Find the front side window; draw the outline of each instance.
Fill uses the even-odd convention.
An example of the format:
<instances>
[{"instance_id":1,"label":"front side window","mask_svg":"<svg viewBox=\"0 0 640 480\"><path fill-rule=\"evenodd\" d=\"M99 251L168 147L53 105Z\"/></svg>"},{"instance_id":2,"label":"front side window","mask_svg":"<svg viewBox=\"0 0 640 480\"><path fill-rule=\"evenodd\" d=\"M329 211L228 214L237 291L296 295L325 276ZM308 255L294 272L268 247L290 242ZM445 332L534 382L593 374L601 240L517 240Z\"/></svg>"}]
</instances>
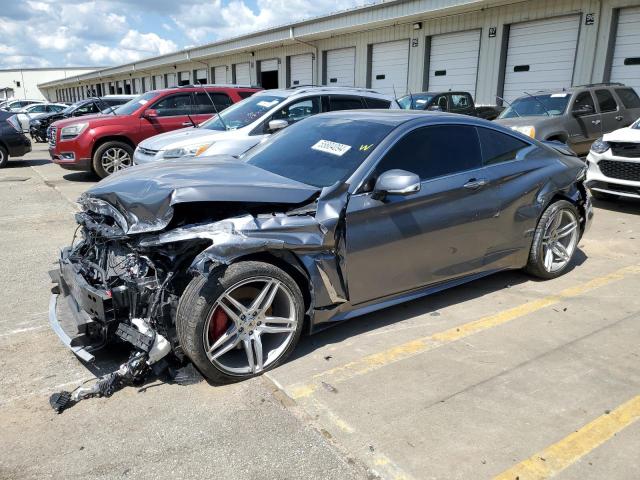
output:
<instances>
[{"instance_id":1,"label":"front side window","mask_svg":"<svg viewBox=\"0 0 640 480\"><path fill-rule=\"evenodd\" d=\"M510 135L487 128L479 127L477 129L480 141L483 159L483 164L486 166L509 161L517 159L517 156L520 151L529 147L529 144Z\"/></svg>"},{"instance_id":2,"label":"front side window","mask_svg":"<svg viewBox=\"0 0 640 480\"><path fill-rule=\"evenodd\" d=\"M472 102L470 96L466 94L450 94L451 104L451 109L452 111L469 109L472 105Z\"/></svg>"},{"instance_id":3,"label":"front side window","mask_svg":"<svg viewBox=\"0 0 640 480\"><path fill-rule=\"evenodd\" d=\"M172 95L163 98L154 104L152 108L156 110L159 117L182 116L191 114L191 102L192 104L191 94L187 93L182 94Z\"/></svg>"},{"instance_id":4,"label":"front side window","mask_svg":"<svg viewBox=\"0 0 640 480\"><path fill-rule=\"evenodd\" d=\"M30 107L29 108L29 112L35 113L39 113L46 112L47 110L47 106L43 104L39 104L41 105L37 105Z\"/></svg>"},{"instance_id":5,"label":"front side window","mask_svg":"<svg viewBox=\"0 0 640 480\"><path fill-rule=\"evenodd\" d=\"M563 114L566 110L571 94L569 93L557 93L553 94L529 95L517 98L500 114L498 118L514 118L528 116L558 116Z\"/></svg>"},{"instance_id":6,"label":"front side window","mask_svg":"<svg viewBox=\"0 0 640 480\"><path fill-rule=\"evenodd\" d=\"M228 95L224 93L214 92L196 92L195 96L194 113L199 114L214 114L223 110L230 106L233 103Z\"/></svg>"},{"instance_id":7,"label":"front side window","mask_svg":"<svg viewBox=\"0 0 640 480\"><path fill-rule=\"evenodd\" d=\"M274 113L270 120L275 120L280 119L285 120L290 124L295 123L303 119L321 112L321 104L320 97L309 97L292 103L283 107Z\"/></svg>"},{"instance_id":8,"label":"front side window","mask_svg":"<svg viewBox=\"0 0 640 480\"><path fill-rule=\"evenodd\" d=\"M376 167L376 176L392 169L400 169L417 174L423 181L482 167L482 158L476 127L463 125L439 125L419 128L408 133L396 143Z\"/></svg>"},{"instance_id":9,"label":"front side window","mask_svg":"<svg viewBox=\"0 0 640 480\"><path fill-rule=\"evenodd\" d=\"M640 98L634 90L630 88L621 88L615 90L618 96L622 102L625 108L640 108Z\"/></svg>"},{"instance_id":10,"label":"front side window","mask_svg":"<svg viewBox=\"0 0 640 480\"><path fill-rule=\"evenodd\" d=\"M616 102L611 93L607 89L595 90L596 97L601 111L603 113L614 111L616 111L618 107Z\"/></svg>"},{"instance_id":11,"label":"front side window","mask_svg":"<svg viewBox=\"0 0 640 480\"><path fill-rule=\"evenodd\" d=\"M249 151L244 159L247 163L284 177L321 188L346 180L362 163L382 140L395 128L395 124L383 121L354 120L345 118L315 116L281 131L262 144Z\"/></svg>"},{"instance_id":12,"label":"front side window","mask_svg":"<svg viewBox=\"0 0 640 480\"><path fill-rule=\"evenodd\" d=\"M129 115L131 114L142 106L145 105L154 98L158 96L156 92L148 92L133 99L123 104L112 112L117 115Z\"/></svg>"},{"instance_id":13,"label":"front side window","mask_svg":"<svg viewBox=\"0 0 640 480\"><path fill-rule=\"evenodd\" d=\"M585 91L578 94L575 99L572 108L574 112L583 110L587 107L591 108L591 112L595 112L595 105L591 94L589 91Z\"/></svg>"},{"instance_id":14,"label":"front side window","mask_svg":"<svg viewBox=\"0 0 640 480\"><path fill-rule=\"evenodd\" d=\"M398 100L398 103L402 109L411 109L424 110L427 104L433 99L434 95L426 93L419 93L415 94L410 94L403 97Z\"/></svg>"},{"instance_id":15,"label":"front side window","mask_svg":"<svg viewBox=\"0 0 640 480\"><path fill-rule=\"evenodd\" d=\"M98 111L99 111L94 102L90 102L86 104L81 106L76 110L75 109L74 115L85 115L94 113L98 113Z\"/></svg>"},{"instance_id":16,"label":"front side window","mask_svg":"<svg viewBox=\"0 0 640 480\"><path fill-rule=\"evenodd\" d=\"M448 103L447 99L445 95L441 95L435 100L434 105L438 106L443 111L447 111L448 109Z\"/></svg>"},{"instance_id":17,"label":"front side window","mask_svg":"<svg viewBox=\"0 0 640 480\"><path fill-rule=\"evenodd\" d=\"M362 100L358 97L337 95L333 95L329 97L330 105L330 111L351 110L356 109L360 109L364 108L362 102Z\"/></svg>"}]
</instances>

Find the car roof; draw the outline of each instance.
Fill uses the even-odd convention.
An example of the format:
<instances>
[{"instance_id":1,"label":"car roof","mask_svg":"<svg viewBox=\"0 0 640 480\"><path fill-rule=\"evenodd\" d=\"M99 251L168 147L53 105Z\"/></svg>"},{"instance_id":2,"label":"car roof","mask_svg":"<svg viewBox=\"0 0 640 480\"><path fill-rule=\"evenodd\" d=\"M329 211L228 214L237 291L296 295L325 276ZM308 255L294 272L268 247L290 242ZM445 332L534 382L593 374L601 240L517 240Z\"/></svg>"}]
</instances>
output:
<instances>
[{"instance_id":1,"label":"car roof","mask_svg":"<svg viewBox=\"0 0 640 480\"><path fill-rule=\"evenodd\" d=\"M393 97L382 93L372 89L352 87L313 86L297 86L292 88L263 90L257 93L256 95L267 95L278 96L287 98L295 96L299 96L311 94L317 94L352 95L383 99L392 101Z\"/></svg>"}]
</instances>

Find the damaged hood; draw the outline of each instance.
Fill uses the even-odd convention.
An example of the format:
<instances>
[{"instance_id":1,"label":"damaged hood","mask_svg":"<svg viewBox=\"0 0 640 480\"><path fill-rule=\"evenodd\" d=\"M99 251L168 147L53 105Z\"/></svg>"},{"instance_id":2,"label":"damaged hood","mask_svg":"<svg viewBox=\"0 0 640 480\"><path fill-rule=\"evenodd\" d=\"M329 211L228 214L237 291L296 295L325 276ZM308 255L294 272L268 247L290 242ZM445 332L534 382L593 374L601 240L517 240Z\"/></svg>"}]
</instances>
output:
<instances>
[{"instance_id":1,"label":"damaged hood","mask_svg":"<svg viewBox=\"0 0 640 480\"><path fill-rule=\"evenodd\" d=\"M84 194L78 201L85 209L113 217L126 234L132 234L159 231L168 226L173 214L173 206L181 203L204 202L234 202L288 204L301 204L318 193L319 189L269 172L227 156L216 156L194 160L179 159L134 167L115 174L103 180Z\"/></svg>"},{"instance_id":2,"label":"damaged hood","mask_svg":"<svg viewBox=\"0 0 640 480\"><path fill-rule=\"evenodd\" d=\"M172 131L159 134L142 141L139 145L142 148L153 150L162 150L187 146L199 141L206 141L215 138L220 133L224 133L200 128L188 127L186 128Z\"/></svg>"}]
</instances>

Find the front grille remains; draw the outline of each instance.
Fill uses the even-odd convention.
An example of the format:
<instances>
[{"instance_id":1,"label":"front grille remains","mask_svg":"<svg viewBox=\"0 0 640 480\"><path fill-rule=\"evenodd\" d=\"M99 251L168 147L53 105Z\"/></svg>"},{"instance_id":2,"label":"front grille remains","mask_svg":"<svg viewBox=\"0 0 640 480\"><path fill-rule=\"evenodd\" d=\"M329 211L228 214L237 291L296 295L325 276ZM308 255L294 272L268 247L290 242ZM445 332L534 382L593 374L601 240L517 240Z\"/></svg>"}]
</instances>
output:
<instances>
[{"instance_id":1,"label":"front grille remains","mask_svg":"<svg viewBox=\"0 0 640 480\"><path fill-rule=\"evenodd\" d=\"M598 163L598 165L601 171L607 177L631 181L640 181L640 163L636 163L620 161L603 160Z\"/></svg>"},{"instance_id":2,"label":"front grille remains","mask_svg":"<svg viewBox=\"0 0 640 480\"><path fill-rule=\"evenodd\" d=\"M609 142L611 146L613 154L617 156L629 158L640 158L640 143L614 142Z\"/></svg>"},{"instance_id":3,"label":"front grille remains","mask_svg":"<svg viewBox=\"0 0 640 480\"><path fill-rule=\"evenodd\" d=\"M50 146L54 146L56 145L57 127L49 127L47 134L48 135L49 143Z\"/></svg>"}]
</instances>

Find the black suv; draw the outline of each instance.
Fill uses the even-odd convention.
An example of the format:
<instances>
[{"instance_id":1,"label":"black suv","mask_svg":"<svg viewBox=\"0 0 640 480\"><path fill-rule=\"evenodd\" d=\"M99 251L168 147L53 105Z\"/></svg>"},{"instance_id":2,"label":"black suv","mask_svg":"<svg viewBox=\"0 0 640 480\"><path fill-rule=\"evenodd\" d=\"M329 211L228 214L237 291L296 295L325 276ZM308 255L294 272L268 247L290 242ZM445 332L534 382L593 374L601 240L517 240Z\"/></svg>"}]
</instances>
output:
<instances>
[{"instance_id":1,"label":"black suv","mask_svg":"<svg viewBox=\"0 0 640 480\"><path fill-rule=\"evenodd\" d=\"M115 96L95 97L79 101L73 104L61 111L42 116L36 119L31 120L29 127L31 137L37 142L47 142L47 128L54 122L65 118L95 114L103 112L108 113L109 109L123 104L136 97L132 95L113 95Z\"/></svg>"},{"instance_id":2,"label":"black suv","mask_svg":"<svg viewBox=\"0 0 640 480\"><path fill-rule=\"evenodd\" d=\"M31 142L23 133L14 113L8 112L0 111L0 168L6 167L9 157L20 157L31 151Z\"/></svg>"}]
</instances>

